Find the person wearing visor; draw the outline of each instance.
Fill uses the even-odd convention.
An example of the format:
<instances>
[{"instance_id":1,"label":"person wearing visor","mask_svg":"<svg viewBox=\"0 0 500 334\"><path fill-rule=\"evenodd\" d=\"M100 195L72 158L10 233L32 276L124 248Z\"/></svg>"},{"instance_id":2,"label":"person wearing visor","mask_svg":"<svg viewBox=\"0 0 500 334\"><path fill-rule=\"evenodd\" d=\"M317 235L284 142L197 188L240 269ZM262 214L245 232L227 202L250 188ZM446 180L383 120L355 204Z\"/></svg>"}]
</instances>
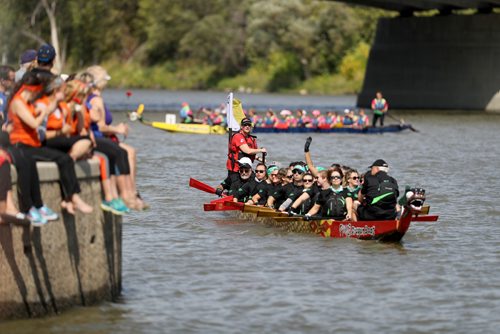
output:
<instances>
[{"instance_id":1,"label":"person wearing visor","mask_svg":"<svg viewBox=\"0 0 500 334\"><path fill-rule=\"evenodd\" d=\"M387 163L382 159L378 159L369 166L370 172L365 174L364 181L358 199L361 203L357 210L358 220L388 220L395 219L397 215L397 201L399 194L398 184L396 180L387 174L389 167Z\"/></svg>"},{"instance_id":2,"label":"person wearing visor","mask_svg":"<svg viewBox=\"0 0 500 334\"><path fill-rule=\"evenodd\" d=\"M239 176L239 170L240 166L237 162L242 158L247 157L252 163L256 158L257 153L265 153L267 152L265 148L258 148L256 137L251 135L252 123L249 118L243 118L241 122L241 129L231 137L229 144L229 149L228 158L226 163L226 167L228 171L228 175L229 181L236 181Z\"/></svg>"},{"instance_id":3,"label":"person wearing visor","mask_svg":"<svg viewBox=\"0 0 500 334\"><path fill-rule=\"evenodd\" d=\"M283 211L287 209L302 193L303 189L303 177L306 172L305 166L299 165L295 165L292 169L292 181L285 186L281 187L277 190L268 198L267 205L272 208L276 207ZM281 205L285 203L285 207Z\"/></svg>"}]
</instances>

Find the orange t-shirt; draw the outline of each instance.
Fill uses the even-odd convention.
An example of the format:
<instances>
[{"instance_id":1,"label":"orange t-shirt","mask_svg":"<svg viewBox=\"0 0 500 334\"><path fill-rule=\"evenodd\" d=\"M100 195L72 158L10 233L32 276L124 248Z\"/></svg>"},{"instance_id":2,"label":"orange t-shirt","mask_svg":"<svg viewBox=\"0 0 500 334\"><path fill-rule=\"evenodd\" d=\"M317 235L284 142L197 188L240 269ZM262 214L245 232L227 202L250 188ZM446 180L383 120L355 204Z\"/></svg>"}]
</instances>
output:
<instances>
[{"instance_id":1,"label":"orange t-shirt","mask_svg":"<svg viewBox=\"0 0 500 334\"><path fill-rule=\"evenodd\" d=\"M10 134L10 140L12 144L22 143L29 146L36 147L40 147L41 143L38 136L37 130L30 127L21 120L18 115L14 113L9 106L8 116L12 123L12 130ZM21 97L21 93L25 90L22 86L17 94L13 97L11 105L15 101L20 101L33 117L36 117L36 113L35 106L29 103Z\"/></svg>"}]
</instances>

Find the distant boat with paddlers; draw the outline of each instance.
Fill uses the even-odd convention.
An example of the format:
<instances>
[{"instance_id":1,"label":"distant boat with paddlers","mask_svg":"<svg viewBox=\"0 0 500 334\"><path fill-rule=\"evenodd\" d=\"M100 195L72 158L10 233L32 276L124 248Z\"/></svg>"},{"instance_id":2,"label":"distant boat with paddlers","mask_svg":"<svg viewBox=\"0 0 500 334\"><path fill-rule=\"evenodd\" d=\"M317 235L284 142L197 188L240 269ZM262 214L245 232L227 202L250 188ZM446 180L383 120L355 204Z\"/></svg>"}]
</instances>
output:
<instances>
[{"instance_id":1,"label":"distant boat with paddlers","mask_svg":"<svg viewBox=\"0 0 500 334\"><path fill-rule=\"evenodd\" d=\"M304 122L295 119L277 120L273 124L268 124L261 118L250 115L254 122L253 133L338 133L361 134L372 134L395 133L407 130L418 132L411 124L406 124L401 119L399 124L392 124L384 126L374 127L367 125L344 125L341 123L321 123L317 124ZM175 114L167 113L165 117L165 122L151 121L144 119L143 114L145 105L141 104L136 111L129 114L129 118L133 121L138 120L142 123L151 127L174 133L197 134L208 134L223 135L228 132L226 121L222 115L216 114L219 119L218 124L201 124L198 122L178 123L177 118ZM242 110L237 120L246 116L241 107L241 102L235 99L238 110ZM285 116L290 117L290 115Z\"/></svg>"}]
</instances>

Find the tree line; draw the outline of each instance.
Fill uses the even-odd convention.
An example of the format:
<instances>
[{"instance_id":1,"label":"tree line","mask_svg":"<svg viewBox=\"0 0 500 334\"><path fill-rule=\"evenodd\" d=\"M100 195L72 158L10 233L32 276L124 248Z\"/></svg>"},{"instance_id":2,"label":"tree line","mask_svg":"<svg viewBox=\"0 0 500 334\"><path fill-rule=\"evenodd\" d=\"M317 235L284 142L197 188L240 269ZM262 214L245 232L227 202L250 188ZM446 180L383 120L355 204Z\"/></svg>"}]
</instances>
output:
<instances>
[{"instance_id":1,"label":"tree line","mask_svg":"<svg viewBox=\"0 0 500 334\"><path fill-rule=\"evenodd\" d=\"M344 86L346 91L359 89L366 64L370 44L374 36L377 18L389 15L384 11L353 6L332 1L294 0L101 0L93 1L71 0L4 0L0 18L0 52L2 63L16 64L21 53L28 48L38 48L44 41L57 46L59 57L58 68L67 73L92 64L102 64L108 68L113 79L111 83L118 86L178 89L236 89L240 87L254 91L290 91L305 90L309 92L328 93L328 85Z\"/></svg>"}]
</instances>

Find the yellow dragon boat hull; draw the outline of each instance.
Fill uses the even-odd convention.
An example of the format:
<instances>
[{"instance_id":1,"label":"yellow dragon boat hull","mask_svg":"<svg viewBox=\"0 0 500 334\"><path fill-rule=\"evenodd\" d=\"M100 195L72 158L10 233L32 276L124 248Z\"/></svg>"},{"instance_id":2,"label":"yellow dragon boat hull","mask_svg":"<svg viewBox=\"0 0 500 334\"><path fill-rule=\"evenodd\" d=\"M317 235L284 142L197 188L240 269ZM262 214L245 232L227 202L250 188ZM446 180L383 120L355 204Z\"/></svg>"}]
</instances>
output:
<instances>
[{"instance_id":1,"label":"yellow dragon boat hull","mask_svg":"<svg viewBox=\"0 0 500 334\"><path fill-rule=\"evenodd\" d=\"M203 124L188 124L180 123L170 124L162 122L151 122L150 125L155 128L175 133L198 134L209 134L222 135L226 134L226 130L224 127L217 125L212 126Z\"/></svg>"}]
</instances>

